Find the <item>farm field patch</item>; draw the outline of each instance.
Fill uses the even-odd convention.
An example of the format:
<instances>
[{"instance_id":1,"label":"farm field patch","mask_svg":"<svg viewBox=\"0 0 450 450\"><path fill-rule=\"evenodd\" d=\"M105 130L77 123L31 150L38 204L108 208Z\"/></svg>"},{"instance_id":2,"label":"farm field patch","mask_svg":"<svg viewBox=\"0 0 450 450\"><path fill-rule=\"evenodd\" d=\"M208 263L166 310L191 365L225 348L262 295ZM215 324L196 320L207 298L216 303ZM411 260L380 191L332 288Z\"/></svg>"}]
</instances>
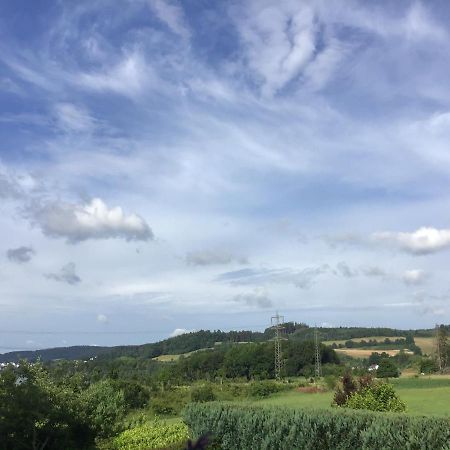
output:
<instances>
[{"instance_id":1,"label":"farm field patch","mask_svg":"<svg viewBox=\"0 0 450 450\"><path fill-rule=\"evenodd\" d=\"M335 349L336 353L340 353L356 358L367 358L374 352L385 352L390 356L394 356L401 351L398 349L385 350L375 349L364 349L352 348L350 349L344 348L342 349ZM413 353L406 350L405 353Z\"/></svg>"},{"instance_id":2,"label":"farm field patch","mask_svg":"<svg viewBox=\"0 0 450 450\"><path fill-rule=\"evenodd\" d=\"M416 378L402 378L392 381L399 396L407 404L407 414L446 417L450 417L450 377L434 376L436 377ZM254 404L265 405L282 406L292 408L301 408L332 409L331 405L333 397L333 392L329 391L320 393L304 393L293 390L275 395L269 398L252 402Z\"/></svg>"}]
</instances>

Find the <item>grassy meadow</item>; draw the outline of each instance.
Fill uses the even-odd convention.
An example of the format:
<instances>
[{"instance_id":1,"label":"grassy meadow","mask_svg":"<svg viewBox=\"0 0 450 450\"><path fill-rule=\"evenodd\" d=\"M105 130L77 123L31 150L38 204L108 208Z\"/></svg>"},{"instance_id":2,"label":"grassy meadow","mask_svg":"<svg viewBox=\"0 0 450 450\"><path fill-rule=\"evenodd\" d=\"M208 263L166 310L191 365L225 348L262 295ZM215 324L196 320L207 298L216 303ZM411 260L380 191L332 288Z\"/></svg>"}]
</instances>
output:
<instances>
[{"instance_id":1,"label":"grassy meadow","mask_svg":"<svg viewBox=\"0 0 450 450\"><path fill-rule=\"evenodd\" d=\"M407 403L407 414L431 416L450 417L450 376L435 375L416 378L408 376L389 381L395 386L397 392L402 400ZM268 398L251 402L254 404L280 406L295 408L305 408L332 409L331 405L333 397L333 392L329 391L316 393L307 393L294 390L274 395Z\"/></svg>"}]
</instances>

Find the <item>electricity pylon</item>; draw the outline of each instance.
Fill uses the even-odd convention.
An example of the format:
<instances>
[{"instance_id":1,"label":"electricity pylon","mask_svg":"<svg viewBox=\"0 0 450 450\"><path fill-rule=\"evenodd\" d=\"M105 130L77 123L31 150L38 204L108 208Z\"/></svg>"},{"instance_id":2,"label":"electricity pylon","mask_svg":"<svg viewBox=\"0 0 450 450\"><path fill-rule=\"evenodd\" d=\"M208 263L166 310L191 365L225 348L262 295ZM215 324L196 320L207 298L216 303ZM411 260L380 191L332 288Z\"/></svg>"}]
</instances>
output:
<instances>
[{"instance_id":1,"label":"electricity pylon","mask_svg":"<svg viewBox=\"0 0 450 450\"><path fill-rule=\"evenodd\" d=\"M322 374L321 366L321 362L320 345L317 327L315 326L314 332L315 352L315 376L316 378L320 378Z\"/></svg>"},{"instance_id":2,"label":"electricity pylon","mask_svg":"<svg viewBox=\"0 0 450 450\"><path fill-rule=\"evenodd\" d=\"M274 347L275 347L275 379L281 379L282 368L283 364L282 355L281 340L282 342L281 333L284 328L283 323L284 325L284 316L280 316L277 311L276 315L271 317L271 324L275 331Z\"/></svg>"}]
</instances>

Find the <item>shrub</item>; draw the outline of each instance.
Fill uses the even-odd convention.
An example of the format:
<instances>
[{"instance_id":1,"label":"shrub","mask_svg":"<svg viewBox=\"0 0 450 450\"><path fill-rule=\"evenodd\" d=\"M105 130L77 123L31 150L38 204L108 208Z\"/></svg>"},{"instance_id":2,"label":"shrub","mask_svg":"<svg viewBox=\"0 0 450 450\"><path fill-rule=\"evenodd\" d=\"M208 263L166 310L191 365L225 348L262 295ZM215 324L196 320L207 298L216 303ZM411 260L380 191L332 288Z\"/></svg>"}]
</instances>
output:
<instances>
[{"instance_id":1,"label":"shrub","mask_svg":"<svg viewBox=\"0 0 450 450\"><path fill-rule=\"evenodd\" d=\"M389 378L393 377L395 378L399 377L400 374L398 368L391 358L387 359L386 357L386 359L382 359L379 364L379 366L377 370L377 377L382 378Z\"/></svg>"},{"instance_id":2,"label":"shrub","mask_svg":"<svg viewBox=\"0 0 450 450\"><path fill-rule=\"evenodd\" d=\"M126 404L130 408L142 408L146 406L149 400L150 396L149 389L138 382L125 380L121 380L116 383L117 387L123 391Z\"/></svg>"},{"instance_id":3,"label":"shrub","mask_svg":"<svg viewBox=\"0 0 450 450\"><path fill-rule=\"evenodd\" d=\"M179 423L167 424L163 422L156 422L124 431L118 436L111 441L111 450L145 450L166 447L188 439L189 435L187 426L183 423Z\"/></svg>"},{"instance_id":4,"label":"shrub","mask_svg":"<svg viewBox=\"0 0 450 450\"><path fill-rule=\"evenodd\" d=\"M271 407L244 407L230 404L209 403L188 405L184 412L184 419L195 437L211 432L225 449L259 449L263 450L276 449L337 450L358 449L370 450L387 449L407 449L411 450L428 449L446 449L450 440L450 424L448 419L418 417L406 415L382 414L368 411L338 410L326 410L294 409Z\"/></svg>"},{"instance_id":5,"label":"shrub","mask_svg":"<svg viewBox=\"0 0 450 450\"><path fill-rule=\"evenodd\" d=\"M276 383L268 381L262 381L260 382L253 382L250 387L250 396L257 398L264 398L274 393L276 393L283 389L283 387L276 384Z\"/></svg>"},{"instance_id":6,"label":"shrub","mask_svg":"<svg viewBox=\"0 0 450 450\"><path fill-rule=\"evenodd\" d=\"M328 375L324 377L324 381L327 388L327 389L332 390L334 390L336 387L338 380L334 375Z\"/></svg>"},{"instance_id":7,"label":"shrub","mask_svg":"<svg viewBox=\"0 0 450 450\"><path fill-rule=\"evenodd\" d=\"M194 402L206 402L213 401L217 398L216 397L212 388L210 385L204 385L206 386L202 386L194 387L191 392L191 401Z\"/></svg>"},{"instance_id":8,"label":"shrub","mask_svg":"<svg viewBox=\"0 0 450 450\"><path fill-rule=\"evenodd\" d=\"M354 409L365 409L373 411L381 411L402 412L406 410L406 406L404 402L399 399L392 385L384 383L373 384L362 389L361 391L353 393L348 399L345 406Z\"/></svg>"},{"instance_id":9,"label":"shrub","mask_svg":"<svg viewBox=\"0 0 450 450\"><path fill-rule=\"evenodd\" d=\"M88 416L94 428L97 432L99 436L104 437L110 436L119 430L121 420L124 416L126 412L126 406L125 397L123 391L117 389L115 383L109 380L105 380L94 384L84 391L82 396Z\"/></svg>"},{"instance_id":10,"label":"shrub","mask_svg":"<svg viewBox=\"0 0 450 450\"><path fill-rule=\"evenodd\" d=\"M151 403L151 407L156 414L165 415L175 415L177 411L175 407L173 406L172 402L167 399L159 397L152 399Z\"/></svg>"},{"instance_id":11,"label":"shrub","mask_svg":"<svg viewBox=\"0 0 450 450\"><path fill-rule=\"evenodd\" d=\"M343 406L346 402L349 397L352 393L356 392L357 386L350 372L346 372L342 378L342 387L340 386L337 387L334 397L334 404L338 406Z\"/></svg>"}]
</instances>

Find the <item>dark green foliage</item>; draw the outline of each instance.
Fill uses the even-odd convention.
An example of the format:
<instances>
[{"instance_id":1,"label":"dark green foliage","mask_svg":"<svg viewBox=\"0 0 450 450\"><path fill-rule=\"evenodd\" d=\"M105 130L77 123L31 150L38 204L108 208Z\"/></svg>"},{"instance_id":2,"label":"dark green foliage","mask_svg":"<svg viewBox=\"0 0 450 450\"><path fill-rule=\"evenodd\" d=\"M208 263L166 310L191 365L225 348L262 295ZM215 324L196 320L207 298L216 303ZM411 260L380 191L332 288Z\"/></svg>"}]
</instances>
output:
<instances>
[{"instance_id":1,"label":"dark green foliage","mask_svg":"<svg viewBox=\"0 0 450 450\"><path fill-rule=\"evenodd\" d=\"M117 389L123 391L125 403L128 409L132 409L145 407L149 401L150 397L150 393L149 389L145 386L135 381L121 380L117 380L115 383Z\"/></svg>"},{"instance_id":2,"label":"dark green foliage","mask_svg":"<svg viewBox=\"0 0 450 450\"><path fill-rule=\"evenodd\" d=\"M194 437L210 432L221 442L221 448L229 450L283 450L287 449L318 450L338 450L359 449L370 450L389 449L430 450L447 449L450 441L450 424L447 419L424 418L404 415L342 410L334 411L273 408L241 407L225 404L210 403L189 405L184 412L184 419L193 432Z\"/></svg>"},{"instance_id":3,"label":"dark green foliage","mask_svg":"<svg viewBox=\"0 0 450 450\"><path fill-rule=\"evenodd\" d=\"M252 343L237 345L223 345L214 350L209 350L195 353L185 358L181 358L177 363L166 365L164 370L165 382L190 382L203 379L210 380L226 378L252 380L261 380L274 378L274 351L273 342L266 342L262 343ZM285 360L285 367L284 376L297 376L301 375L312 376L314 368L314 343L310 341L285 341L283 345L283 353ZM325 370L332 371L331 366L340 362L334 349L322 345L320 348L321 352L321 359Z\"/></svg>"},{"instance_id":4,"label":"dark green foliage","mask_svg":"<svg viewBox=\"0 0 450 450\"><path fill-rule=\"evenodd\" d=\"M90 420L85 412L81 401L74 392L66 388L61 388L53 383L41 365L32 366L23 362L19 368L8 367L0 372L0 448L4 450L27 449L41 448L58 450L63 449L67 450L87 448L93 442L94 434Z\"/></svg>"},{"instance_id":5,"label":"dark green foliage","mask_svg":"<svg viewBox=\"0 0 450 450\"><path fill-rule=\"evenodd\" d=\"M124 417L127 410L124 392L118 388L117 384L109 380L104 380L90 386L82 393L82 397L90 422L95 430L97 435L103 437L108 437L120 430L119 427L120 420Z\"/></svg>"},{"instance_id":6,"label":"dark green foliage","mask_svg":"<svg viewBox=\"0 0 450 450\"><path fill-rule=\"evenodd\" d=\"M271 381L258 381L252 383L250 387L250 396L256 398L263 398L286 389L286 387L290 389L290 386L286 385L282 385L278 383Z\"/></svg>"},{"instance_id":7,"label":"dark green foliage","mask_svg":"<svg viewBox=\"0 0 450 450\"><path fill-rule=\"evenodd\" d=\"M269 328L262 333L244 330L225 332L219 330L215 331L202 330L167 339L159 342L140 345L105 347L82 346L48 349L33 351L12 352L0 355L0 362L16 362L23 358L33 362L37 360L48 361L60 359L75 360L88 360L92 358L113 359L121 357L128 357L150 359L165 354L182 354L201 349L214 347L217 342L226 343L249 342L263 342L273 337L273 329ZM400 338L406 335L410 342L413 336L427 337L434 336L434 330L402 330L387 328L346 327L336 328L319 328L320 340L347 340L355 338L362 338L368 336L396 336ZM303 323L287 322L284 327L290 339L304 341L314 341L314 329ZM450 326L444 326L445 330L449 330Z\"/></svg>"},{"instance_id":8,"label":"dark green foliage","mask_svg":"<svg viewBox=\"0 0 450 450\"><path fill-rule=\"evenodd\" d=\"M392 358L384 358L386 359L381 359L379 366L377 370L377 377L380 378L395 378L399 377L400 373L398 368Z\"/></svg>"},{"instance_id":9,"label":"dark green foliage","mask_svg":"<svg viewBox=\"0 0 450 450\"><path fill-rule=\"evenodd\" d=\"M190 390L182 388L178 388L165 391L151 398L150 403L150 407L156 414L161 415L167 415L171 416L178 415L190 400Z\"/></svg>"},{"instance_id":10,"label":"dark green foliage","mask_svg":"<svg viewBox=\"0 0 450 450\"><path fill-rule=\"evenodd\" d=\"M422 358L419 365L419 369L420 373L429 374L433 373L438 371L438 366L436 360L429 358Z\"/></svg>"},{"instance_id":11,"label":"dark green foliage","mask_svg":"<svg viewBox=\"0 0 450 450\"><path fill-rule=\"evenodd\" d=\"M208 402L216 400L216 396L211 386L209 385L205 385L203 386L198 386L194 387L191 391L191 401L194 402Z\"/></svg>"}]
</instances>

